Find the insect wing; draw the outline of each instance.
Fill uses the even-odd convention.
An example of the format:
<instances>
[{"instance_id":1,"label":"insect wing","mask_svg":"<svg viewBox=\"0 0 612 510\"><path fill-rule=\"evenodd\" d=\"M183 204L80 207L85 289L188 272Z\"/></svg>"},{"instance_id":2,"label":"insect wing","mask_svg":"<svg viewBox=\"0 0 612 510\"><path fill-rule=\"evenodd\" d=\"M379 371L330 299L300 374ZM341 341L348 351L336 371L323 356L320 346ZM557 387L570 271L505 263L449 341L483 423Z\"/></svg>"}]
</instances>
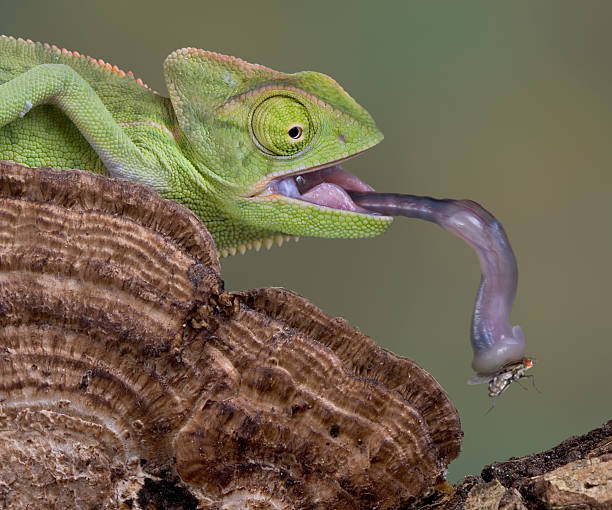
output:
<instances>
[{"instance_id":1,"label":"insect wing","mask_svg":"<svg viewBox=\"0 0 612 510\"><path fill-rule=\"evenodd\" d=\"M492 377L494 377L494 373L493 375L478 374L473 375L469 380L468 378L467 384L470 385L475 385L485 383L489 383Z\"/></svg>"}]
</instances>

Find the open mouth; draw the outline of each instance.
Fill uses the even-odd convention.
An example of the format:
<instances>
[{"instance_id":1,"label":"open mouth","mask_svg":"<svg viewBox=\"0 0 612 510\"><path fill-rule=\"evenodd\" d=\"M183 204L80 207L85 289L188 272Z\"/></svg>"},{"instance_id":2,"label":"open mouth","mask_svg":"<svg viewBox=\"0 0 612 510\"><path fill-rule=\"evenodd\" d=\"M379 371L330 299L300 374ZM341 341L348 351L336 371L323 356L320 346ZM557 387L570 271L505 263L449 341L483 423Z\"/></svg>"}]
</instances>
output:
<instances>
[{"instance_id":1,"label":"open mouth","mask_svg":"<svg viewBox=\"0 0 612 510\"><path fill-rule=\"evenodd\" d=\"M270 180L264 190L258 196L266 196L277 194L329 208L371 215L379 215L359 206L350 198L348 191L367 192L374 191L372 187L364 183L355 176L342 169L340 165L333 165L324 168L299 174L284 176Z\"/></svg>"}]
</instances>

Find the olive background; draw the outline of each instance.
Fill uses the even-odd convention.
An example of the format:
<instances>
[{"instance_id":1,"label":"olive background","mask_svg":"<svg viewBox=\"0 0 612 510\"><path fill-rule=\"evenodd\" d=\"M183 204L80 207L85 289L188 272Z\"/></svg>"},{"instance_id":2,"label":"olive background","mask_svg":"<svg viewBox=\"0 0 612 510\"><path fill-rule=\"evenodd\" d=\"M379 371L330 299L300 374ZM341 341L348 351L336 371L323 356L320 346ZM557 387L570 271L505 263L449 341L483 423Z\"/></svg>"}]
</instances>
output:
<instances>
[{"instance_id":1,"label":"olive background","mask_svg":"<svg viewBox=\"0 0 612 510\"><path fill-rule=\"evenodd\" d=\"M486 416L490 404L485 387L464 384L472 374L468 324L480 276L476 257L468 246L430 223L398 218L384 236L365 240L304 239L284 247L225 259L222 264L227 288L234 290L264 286L283 286L303 294L329 314L343 317L391 351L410 357L433 374L450 395L460 414L465 435L462 455L449 466L449 481L478 472L486 463L549 448L570 435L586 432L611 417L611 255L610 203L612 148L612 3L604 1L516 0L511 2L455 1L278 1L97 1L85 2L20 0L3 3L0 31L77 50L132 71L152 87L165 92L161 70L162 59L177 47L194 46L230 54L288 72L313 69L329 74L370 111L386 138L380 145L343 166L379 191L474 199L493 212L505 227L519 260L520 281L511 323L524 327L529 353L538 359L533 372L540 392L513 385Z\"/></svg>"}]
</instances>

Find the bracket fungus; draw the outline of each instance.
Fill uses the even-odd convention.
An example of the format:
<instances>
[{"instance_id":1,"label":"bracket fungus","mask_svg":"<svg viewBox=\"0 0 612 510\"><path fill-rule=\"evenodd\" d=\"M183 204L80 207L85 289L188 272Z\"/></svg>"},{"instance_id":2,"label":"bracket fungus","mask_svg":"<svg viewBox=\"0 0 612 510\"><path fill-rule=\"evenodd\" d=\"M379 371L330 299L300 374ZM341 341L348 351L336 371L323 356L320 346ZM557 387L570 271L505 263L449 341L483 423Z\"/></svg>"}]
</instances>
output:
<instances>
[{"instance_id":1,"label":"bracket fungus","mask_svg":"<svg viewBox=\"0 0 612 510\"><path fill-rule=\"evenodd\" d=\"M163 199L143 185L78 171L27 168L11 163L0 163L0 508L100 508L305 509L406 508L431 495L450 461L458 455L462 433L455 408L433 377L408 359L393 355L339 319L332 319L301 297L281 288L225 293L213 241L200 221L184 207Z\"/></svg>"}]
</instances>

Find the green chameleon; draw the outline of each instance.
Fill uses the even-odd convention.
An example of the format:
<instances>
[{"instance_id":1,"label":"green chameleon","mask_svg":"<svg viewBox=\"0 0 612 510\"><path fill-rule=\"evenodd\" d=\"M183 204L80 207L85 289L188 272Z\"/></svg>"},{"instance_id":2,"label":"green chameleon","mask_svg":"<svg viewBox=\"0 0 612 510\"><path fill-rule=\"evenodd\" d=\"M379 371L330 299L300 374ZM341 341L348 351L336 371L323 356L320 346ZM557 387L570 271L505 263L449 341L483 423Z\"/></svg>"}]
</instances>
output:
<instances>
[{"instance_id":1,"label":"green chameleon","mask_svg":"<svg viewBox=\"0 0 612 510\"><path fill-rule=\"evenodd\" d=\"M194 48L177 49L164 62L164 75L170 98L163 97L136 78L105 62L50 45L3 36L0 40L0 158L35 167L47 165L60 169L77 168L143 182L155 188L165 198L176 200L195 212L209 228L222 257L301 235L327 237L372 237L384 231L393 219L389 216L370 213L353 202L346 191L370 192L371 188L340 168L337 164L381 142L382 136L368 112L354 101L332 78L312 71L287 74L235 58Z\"/></svg>"},{"instance_id":2,"label":"green chameleon","mask_svg":"<svg viewBox=\"0 0 612 510\"><path fill-rule=\"evenodd\" d=\"M368 237L384 232L396 214L430 221L467 242L479 254L482 276L472 320L473 367L479 374L472 382L489 381L490 396L496 397L534 363L524 357L525 339L520 326L510 326L509 315L516 291L518 274L515 257L503 228L491 214L473 201L374 193L370 187L342 169L339 163L377 144L383 137L369 114L332 79L316 72L285 74L231 57L193 48L178 49L165 59L164 74L170 98L162 97L134 77L105 62L52 46L8 37L0 37L0 158L34 167L48 165L60 169L77 168L143 182L153 187L164 197L178 201L196 213L209 228L221 257L282 242L287 236Z\"/></svg>"}]
</instances>

